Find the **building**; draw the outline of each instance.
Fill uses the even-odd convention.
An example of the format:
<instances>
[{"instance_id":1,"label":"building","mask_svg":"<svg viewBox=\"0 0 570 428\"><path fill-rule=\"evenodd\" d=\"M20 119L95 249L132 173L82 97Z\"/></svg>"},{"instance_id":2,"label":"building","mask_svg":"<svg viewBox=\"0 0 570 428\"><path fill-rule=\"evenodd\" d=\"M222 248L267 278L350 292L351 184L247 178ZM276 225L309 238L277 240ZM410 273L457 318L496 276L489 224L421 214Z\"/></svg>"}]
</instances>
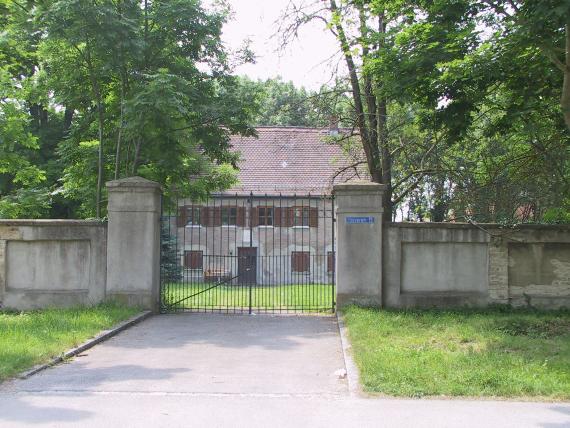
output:
<instances>
[{"instance_id":1,"label":"building","mask_svg":"<svg viewBox=\"0 0 570 428\"><path fill-rule=\"evenodd\" d=\"M259 127L257 137L234 137L231 141L232 149L241 152L239 182L233 189L214 195L208 203L195 203L190 200L179 201L176 225L179 254L184 270L184 280L190 282L219 282L266 285L283 284L327 284L334 280L334 260L335 248L332 188L334 184L360 178L362 174L362 167L350 167L356 162L332 137L329 129L284 127Z\"/></svg>"}]
</instances>

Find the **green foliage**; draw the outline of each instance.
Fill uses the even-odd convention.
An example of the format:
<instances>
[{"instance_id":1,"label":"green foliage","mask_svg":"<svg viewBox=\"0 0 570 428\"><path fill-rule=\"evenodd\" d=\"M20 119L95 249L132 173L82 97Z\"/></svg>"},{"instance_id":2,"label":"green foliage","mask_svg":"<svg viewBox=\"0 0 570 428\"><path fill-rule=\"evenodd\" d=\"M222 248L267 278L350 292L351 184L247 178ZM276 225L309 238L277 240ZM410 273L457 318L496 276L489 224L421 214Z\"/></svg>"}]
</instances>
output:
<instances>
[{"instance_id":1,"label":"green foliage","mask_svg":"<svg viewBox=\"0 0 570 428\"><path fill-rule=\"evenodd\" d=\"M417 127L415 131L437 138L437 159L419 187L424 211L433 211L435 200L444 201L446 216L460 220L466 216L482 221L547 221L544 215L565 207L563 203L570 193L570 137L560 111L561 74L551 59L552 54L563 51L564 28L570 4L567 0L537 1L516 1L506 8L503 3L474 0L438 0L431 2L420 0L404 0L397 2L374 0L369 3L376 13L386 13L392 24L385 35L370 29L370 37L380 42L383 47L367 60L366 72L379 78L382 93L388 98L412 111ZM395 176L401 175L400 166L407 166L396 161ZM441 182L438 196L432 182Z\"/></svg>"},{"instance_id":2,"label":"green foliage","mask_svg":"<svg viewBox=\"0 0 570 428\"><path fill-rule=\"evenodd\" d=\"M261 125L294 126L317 126L322 125L323 118L319 118L318 112L313 108L310 97L315 95L310 93L304 88L296 88L292 82L284 82L279 79L270 79L256 82L244 79L244 83L250 86L257 92L261 106L259 115L256 119L256 124Z\"/></svg>"},{"instance_id":3,"label":"green foliage","mask_svg":"<svg viewBox=\"0 0 570 428\"><path fill-rule=\"evenodd\" d=\"M32 219L45 217L49 211L52 199L52 195L47 190L40 188L19 188L11 193L0 198L0 218L16 219L17 218L30 218Z\"/></svg>"},{"instance_id":4,"label":"green foliage","mask_svg":"<svg viewBox=\"0 0 570 428\"><path fill-rule=\"evenodd\" d=\"M58 149L58 153L62 162L65 166L60 182L61 186L58 190L66 199L76 201L79 205L75 212L82 218L94 218L96 214L94 207L97 173L97 155L99 142L95 140L81 142L77 145L72 141L65 141L60 144Z\"/></svg>"},{"instance_id":5,"label":"green foliage","mask_svg":"<svg viewBox=\"0 0 570 428\"><path fill-rule=\"evenodd\" d=\"M3 70L2 81L16 88L4 110L17 108L17 113L10 112L12 127L4 131L19 135L18 144L24 156L1 158L18 175L5 178L7 182L37 187L37 179L43 180L47 193L51 195L51 213L88 217L104 215L105 204L102 185L106 180L138 175L159 181L168 191L175 188L179 196L205 194L233 185L236 177L236 155L230 152L229 135L234 134L253 135L253 129L248 125L256 111L256 104L247 97L243 87L231 74L230 59L220 40L221 28L228 15L227 9L205 10L198 0L187 0L140 2L135 0L90 2L79 0L59 0L23 6L10 2L1 2L4 30L0 36L0 61L8 63ZM46 199L38 200L38 210L47 216ZM25 210L11 210L12 215L26 215ZM33 168L40 164L43 173Z\"/></svg>"},{"instance_id":6,"label":"green foliage","mask_svg":"<svg viewBox=\"0 0 570 428\"><path fill-rule=\"evenodd\" d=\"M16 97L18 89L12 80L6 68L0 68L0 217L9 218L15 218L23 215L33 218L40 216L46 208L47 192L39 186L46 180L45 172L31 162L32 153L39 148L37 139L28 129L28 118L22 106Z\"/></svg>"},{"instance_id":7,"label":"green foliage","mask_svg":"<svg viewBox=\"0 0 570 428\"><path fill-rule=\"evenodd\" d=\"M237 156L228 149L231 134L254 135L251 125L327 126L332 115L338 117L343 126L356 130L361 141L369 133L371 159L360 156L366 146L354 147L354 139L343 141L352 158L359 158L375 180L390 183L385 212L390 212L390 202L408 220L474 220L513 223L524 221L557 223L568 222L570 186L570 108L569 73L565 65L566 27L570 13L570 0L514 0L510 2L479 0L379 0L328 2L313 1L314 9L299 8L299 25L312 19L328 19L327 29L336 31L339 46L354 59L356 84L340 75L335 86L312 92L277 79L256 82L232 76L232 59L224 49L219 36L230 12L222 3L215 10L206 10L199 0L115 1L52 0L39 2L0 1L0 217L104 216L103 181L137 174L160 182L168 192L200 198L235 183ZM356 115L355 88L361 92L362 112ZM246 44L238 59L253 60ZM344 46L339 29L346 29ZM294 34L298 24L288 27Z\"/></svg>"},{"instance_id":8,"label":"green foliage","mask_svg":"<svg viewBox=\"0 0 570 428\"><path fill-rule=\"evenodd\" d=\"M551 208L546 211L543 216L543 221L546 223L556 223L554 224L566 223L566 224L570 223L570 208L567 204L566 206L558 208Z\"/></svg>"},{"instance_id":9,"label":"green foliage","mask_svg":"<svg viewBox=\"0 0 570 428\"><path fill-rule=\"evenodd\" d=\"M254 117L254 124L264 126L288 126L311 127L324 127L328 126L332 117L337 117L341 121L350 117L348 101L343 90L339 88L332 89L323 85L320 91L309 91L302 87L298 88L291 82L284 82L279 78L254 81L244 77L239 79L245 95L255 102L258 112Z\"/></svg>"}]
</instances>

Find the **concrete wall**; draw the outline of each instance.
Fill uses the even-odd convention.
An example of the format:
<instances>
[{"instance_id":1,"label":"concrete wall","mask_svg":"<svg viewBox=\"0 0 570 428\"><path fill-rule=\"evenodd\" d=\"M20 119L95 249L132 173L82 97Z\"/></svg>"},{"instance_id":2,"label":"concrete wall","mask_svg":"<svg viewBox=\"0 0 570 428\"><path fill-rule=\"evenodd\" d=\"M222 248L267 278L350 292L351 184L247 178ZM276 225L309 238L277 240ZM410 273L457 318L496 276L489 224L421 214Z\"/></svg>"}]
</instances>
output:
<instances>
[{"instance_id":1,"label":"concrete wall","mask_svg":"<svg viewBox=\"0 0 570 428\"><path fill-rule=\"evenodd\" d=\"M471 306L484 306L495 303L548 308L570 307L570 226L548 226L524 225L514 229L502 229L496 225L483 225L479 228L469 224L406 223L390 223L385 225L383 272L383 304L388 307Z\"/></svg>"},{"instance_id":2,"label":"concrete wall","mask_svg":"<svg viewBox=\"0 0 570 428\"><path fill-rule=\"evenodd\" d=\"M107 275L106 290L108 298L130 305L134 305L158 311L159 307L160 259L160 234L161 192L159 184L140 177L132 177L124 179L107 182L109 199L108 206L108 226Z\"/></svg>"},{"instance_id":3,"label":"concrete wall","mask_svg":"<svg viewBox=\"0 0 570 428\"><path fill-rule=\"evenodd\" d=\"M100 222L68 220L0 220L0 307L23 309L32 309L56 306L86 305L100 302L105 298L107 231L106 225Z\"/></svg>"},{"instance_id":4,"label":"concrete wall","mask_svg":"<svg viewBox=\"0 0 570 428\"><path fill-rule=\"evenodd\" d=\"M496 225L420 223L381 223L381 201L384 188L375 184L354 183L336 186L337 206L336 237L336 274L339 305L353 302L386 307L483 306L496 303L547 308L570 307L570 226L521 226L514 229L503 229ZM109 223L69 220L0 220L0 307L22 309L97 303L109 297L157 311L159 286L160 189L158 184L136 177L109 183ZM275 276L293 281L289 260L291 250L312 251L312 246L322 256L319 269L323 281L329 277L325 263L328 246L323 240L332 235L330 223L317 235L307 235L308 230L285 227L271 229L254 227L253 244L259 244L261 255L270 255L263 241L284 255L286 275L275 266L258 265L258 277L269 284ZM232 237L239 236L244 247L250 244L244 228L237 228L232 233L222 227L209 228L214 242L222 241L222 247L234 252L239 240L230 245ZM195 242L196 229L174 225L185 250L209 248L205 242Z\"/></svg>"},{"instance_id":5,"label":"concrete wall","mask_svg":"<svg viewBox=\"0 0 570 428\"><path fill-rule=\"evenodd\" d=\"M383 186L371 183L346 183L333 188L337 198L337 285L339 306L351 303L397 308L416 307L435 307L484 306L495 304L549 308L570 307L570 225L522 225L512 228L503 228L496 224L482 225L451 223L381 223Z\"/></svg>"},{"instance_id":6,"label":"concrete wall","mask_svg":"<svg viewBox=\"0 0 570 428\"><path fill-rule=\"evenodd\" d=\"M382 267L383 252L382 245L383 235L382 212L382 199L385 189L384 185L366 182L364 183L348 183L336 185L334 191L336 198L336 209L338 245L336 264L337 276L337 302L339 306L352 303L377 306L381 306L383 288Z\"/></svg>"},{"instance_id":7,"label":"concrete wall","mask_svg":"<svg viewBox=\"0 0 570 428\"><path fill-rule=\"evenodd\" d=\"M70 220L0 220L0 308L24 310L41 308L96 304L104 300L117 300L147 309L158 310L160 219L160 188L158 184L138 177L109 182L109 222Z\"/></svg>"}]
</instances>

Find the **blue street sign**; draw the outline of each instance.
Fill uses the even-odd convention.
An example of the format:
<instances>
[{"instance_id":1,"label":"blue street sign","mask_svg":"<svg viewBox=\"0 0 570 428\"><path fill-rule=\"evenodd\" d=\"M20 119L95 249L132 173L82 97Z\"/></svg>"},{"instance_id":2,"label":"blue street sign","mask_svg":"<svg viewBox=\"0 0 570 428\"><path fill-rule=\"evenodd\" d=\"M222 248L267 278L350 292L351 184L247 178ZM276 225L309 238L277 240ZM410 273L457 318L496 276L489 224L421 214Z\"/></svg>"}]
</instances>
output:
<instances>
[{"instance_id":1,"label":"blue street sign","mask_svg":"<svg viewBox=\"0 0 570 428\"><path fill-rule=\"evenodd\" d=\"M375 217L370 216L364 217L359 217L347 216L346 219L346 223L349 224L371 224L375 223Z\"/></svg>"}]
</instances>

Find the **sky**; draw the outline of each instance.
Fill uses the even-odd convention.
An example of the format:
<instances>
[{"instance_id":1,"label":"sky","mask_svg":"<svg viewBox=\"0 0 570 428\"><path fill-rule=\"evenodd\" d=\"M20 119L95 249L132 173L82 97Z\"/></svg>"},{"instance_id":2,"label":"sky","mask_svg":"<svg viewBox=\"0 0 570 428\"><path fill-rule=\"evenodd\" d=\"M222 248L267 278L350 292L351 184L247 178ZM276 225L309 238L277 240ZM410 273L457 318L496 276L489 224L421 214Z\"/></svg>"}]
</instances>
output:
<instances>
[{"instance_id":1,"label":"sky","mask_svg":"<svg viewBox=\"0 0 570 428\"><path fill-rule=\"evenodd\" d=\"M222 37L225 44L232 49L238 49L246 38L251 39L251 47L257 56L257 64L247 64L236 68L236 74L246 75L254 79L263 79L280 76L285 81L293 81L296 86L303 86L309 89L318 89L321 85L331 81L332 71L338 61L338 50L333 35L325 29L323 24L319 22L308 24L301 31L298 40L294 42L282 52L278 52L279 44L275 36L278 26L277 22L290 0L230 0L234 13L233 19L224 28ZM330 60L333 55L336 59Z\"/></svg>"}]
</instances>

